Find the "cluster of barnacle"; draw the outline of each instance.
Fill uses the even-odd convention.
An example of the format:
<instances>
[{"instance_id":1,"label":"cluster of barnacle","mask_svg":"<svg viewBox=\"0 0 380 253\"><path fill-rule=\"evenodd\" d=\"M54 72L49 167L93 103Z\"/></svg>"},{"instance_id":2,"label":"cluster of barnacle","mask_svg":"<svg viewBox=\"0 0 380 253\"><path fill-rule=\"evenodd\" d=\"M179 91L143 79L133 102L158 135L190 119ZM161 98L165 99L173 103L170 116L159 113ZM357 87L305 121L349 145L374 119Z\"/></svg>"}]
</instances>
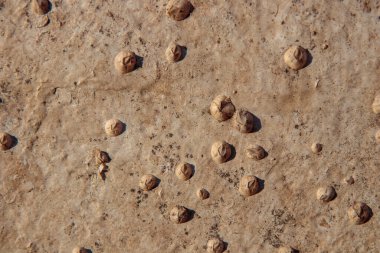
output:
<instances>
[{"instance_id":1,"label":"cluster of barnacle","mask_svg":"<svg viewBox=\"0 0 380 253\"><path fill-rule=\"evenodd\" d=\"M254 131L254 115L244 108L236 109L230 98L223 95L219 95L213 100L210 107L210 113L216 120L220 122L228 120L232 118L232 126L242 133L249 133ZM308 58L308 54L307 50L300 46L292 46L284 53L284 61L288 67L294 70L300 70L306 66ZM187 0L169 0L166 11L168 16L177 21L181 21L188 17L195 7ZM370 207L363 202L355 201L349 208L347 212L350 220L355 224L362 224L366 222L371 218L372 212ZM114 58L114 67L119 73L124 74L134 70L137 62L136 53L129 51L122 51ZM230 144L225 141L218 141L212 144L211 151L211 158L218 164L226 162L231 158L232 149ZM239 185L239 192L244 196L250 196L256 194L261 190L260 181L256 176L250 175L246 175L241 178ZM176 205L170 212L169 219L175 223L183 223L191 220L191 210L183 206ZM169 62L176 62L183 58L183 47L171 41L166 51L165 56ZM98 167L98 172L104 179L104 173L108 171L107 163L111 160L109 156L106 152L96 149L94 155ZM112 119L105 123L105 131L108 136L118 136L124 131L125 125L120 120ZM157 177L151 174L147 174L140 177L139 186L143 191L148 191L152 190L158 186L160 181ZM194 175L194 169L192 165L188 163L181 163L176 167L175 174L180 180L187 181ZM329 202L336 198L337 194L333 186L328 186L319 188L316 193L318 199L323 202ZM256 145L252 145L246 148L246 156L251 159L260 160L266 157L266 152L263 147ZM214 253L222 253L226 248L225 243L219 238L211 238L207 244L207 252ZM51 7L49 0L32 0L32 10L37 14L43 15L47 13ZM12 148L15 144L15 138L11 135L4 132L0 132L0 146L1 150L7 150ZM374 114L380 114L380 94L378 94L373 101L372 107ZM197 190L196 194L201 200L209 198L210 194L206 189L201 188ZM313 143L310 150L315 153L320 153L322 150L322 145L318 143ZM279 252L283 253L296 251L288 246L279 247ZM91 251L82 247L76 247L72 253L86 253ZM380 130L378 130L375 135L376 142L380 144ZM349 182L353 182L352 177Z\"/></svg>"}]
</instances>

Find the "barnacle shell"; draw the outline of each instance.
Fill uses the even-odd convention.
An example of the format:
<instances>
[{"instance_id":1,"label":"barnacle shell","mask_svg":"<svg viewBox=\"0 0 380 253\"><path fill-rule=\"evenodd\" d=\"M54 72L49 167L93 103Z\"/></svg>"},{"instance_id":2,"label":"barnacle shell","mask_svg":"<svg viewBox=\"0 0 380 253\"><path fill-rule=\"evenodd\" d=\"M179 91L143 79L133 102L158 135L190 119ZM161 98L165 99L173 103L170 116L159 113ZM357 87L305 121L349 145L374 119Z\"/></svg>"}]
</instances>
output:
<instances>
[{"instance_id":1,"label":"barnacle shell","mask_svg":"<svg viewBox=\"0 0 380 253\"><path fill-rule=\"evenodd\" d=\"M157 187L159 183L159 179L153 175L149 174L145 174L147 175L144 175L140 178L139 185L140 188L145 191L149 191Z\"/></svg>"},{"instance_id":2,"label":"barnacle shell","mask_svg":"<svg viewBox=\"0 0 380 253\"><path fill-rule=\"evenodd\" d=\"M111 160L107 152L99 150L100 149L95 149L94 151L94 155L96 163L96 164L109 163Z\"/></svg>"},{"instance_id":3,"label":"barnacle shell","mask_svg":"<svg viewBox=\"0 0 380 253\"><path fill-rule=\"evenodd\" d=\"M4 151L9 149L12 148L13 144L13 139L11 135L7 133L3 132L0 132L0 146L1 150L5 150Z\"/></svg>"},{"instance_id":4,"label":"barnacle shell","mask_svg":"<svg viewBox=\"0 0 380 253\"><path fill-rule=\"evenodd\" d=\"M375 135L375 139L378 144L380 144L380 130L378 130Z\"/></svg>"},{"instance_id":5,"label":"barnacle shell","mask_svg":"<svg viewBox=\"0 0 380 253\"><path fill-rule=\"evenodd\" d=\"M318 143L313 143L311 146L311 150L313 153L317 153L321 152L323 147L322 144Z\"/></svg>"},{"instance_id":6,"label":"barnacle shell","mask_svg":"<svg viewBox=\"0 0 380 253\"><path fill-rule=\"evenodd\" d=\"M284 57L284 61L288 66L294 70L298 70L304 67L306 67L305 66L307 62L307 50L300 46L292 46L285 52Z\"/></svg>"},{"instance_id":7,"label":"barnacle shell","mask_svg":"<svg viewBox=\"0 0 380 253\"><path fill-rule=\"evenodd\" d=\"M209 198L210 194L209 193L206 189L202 188L197 190L197 195L199 199L203 200Z\"/></svg>"},{"instance_id":8,"label":"barnacle shell","mask_svg":"<svg viewBox=\"0 0 380 253\"><path fill-rule=\"evenodd\" d=\"M374 99L372 106L373 112L376 114L380 114L380 94L378 94Z\"/></svg>"},{"instance_id":9,"label":"barnacle shell","mask_svg":"<svg viewBox=\"0 0 380 253\"><path fill-rule=\"evenodd\" d=\"M318 189L316 194L318 199L324 202L328 202L332 200L336 197L336 193L335 189L331 186L326 186L328 187L322 187Z\"/></svg>"},{"instance_id":10,"label":"barnacle shell","mask_svg":"<svg viewBox=\"0 0 380 253\"><path fill-rule=\"evenodd\" d=\"M266 153L264 149L264 148L258 145L250 145L246 150L246 154L248 158L256 160L260 160L266 157Z\"/></svg>"},{"instance_id":11,"label":"barnacle shell","mask_svg":"<svg viewBox=\"0 0 380 253\"><path fill-rule=\"evenodd\" d=\"M117 136L121 134L124 130L124 125L120 120L116 119L111 119L107 121L105 125L105 131L108 136Z\"/></svg>"},{"instance_id":12,"label":"barnacle shell","mask_svg":"<svg viewBox=\"0 0 380 253\"><path fill-rule=\"evenodd\" d=\"M178 178L184 181L186 181L190 179L193 175L194 172L193 169L192 165L188 163L180 163L176 168L176 169L175 173Z\"/></svg>"},{"instance_id":13,"label":"barnacle shell","mask_svg":"<svg viewBox=\"0 0 380 253\"><path fill-rule=\"evenodd\" d=\"M258 178L254 176L249 175L247 176L243 176L240 181L239 186L239 192L244 196L250 196L255 194L259 192L260 190L260 185L259 180Z\"/></svg>"},{"instance_id":14,"label":"barnacle shell","mask_svg":"<svg viewBox=\"0 0 380 253\"><path fill-rule=\"evenodd\" d=\"M183 206L177 205L170 211L170 220L178 224L187 222L188 221L191 219L191 214L190 210Z\"/></svg>"},{"instance_id":15,"label":"barnacle shell","mask_svg":"<svg viewBox=\"0 0 380 253\"><path fill-rule=\"evenodd\" d=\"M220 122L227 120L231 118L235 112L235 107L232 102L230 98L225 96L226 95L220 95L216 97L215 97L210 106L210 113L214 118Z\"/></svg>"},{"instance_id":16,"label":"barnacle shell","mask_svg":"<svg viewBox=\"0 0 380 253\"><path fill-rule=\"evenodd\" d=\"M245 109L238 109L235 113L233 119L233 126L238 130L243 133L249 133L253 131L254 127L254 115Z\"/></svg>"},{"instance_id":17,"label":"barnacle shell","mask_svg":"<svg viewBox=\"0 0 380 253\"><path fill-rule=\"evenodd\" d=\"M32 2L31 4L33 12L37 13L35 14L43 15L49 12L50 4L49 0L32 0Z\"/></svg>"},{"instance_id":18,"label":"barnacle shell","mask_svg":"<svg viewBox=\"0 0 380 253\"><path fill-rule=\"evenodd\" d=\"M232 152L231 147L227 142L223 141L218 141L213 144L211 148L211 156L213 160L217 163L223 163L227 161L230 157Z\"/></svg>"},{"instance_id":19,"label":"barnacle shell","mask_svg":"<svg viewBox=\"0 0 380 253\"><path fill-rule=\"evenodd\" d=\"M182 56L182 47L179 45L173 42L171 42L165 52L166 57L167 61L172 63L180 60Z\"/></svg>"},{"instance_id":20,"label":"barnacle shell","mask_svg":"<svg viewBox=\"0 0 380 253\"><path fill-rule=\"evenodd\" d=\"M91 252L91 251L83 247L75 247L72 252L73 253L87 253Z\"/></svg>"},{"instance_id":21,"label":"barnacle shell","mask_svg":"<svg viewBox=\"0 0 380 253\"><path fill-rule=\"evenodd\" d=\"M114 65L116 70L121 74L127 73L132 71L136 68L135 67L137 61L135 53L130 51L121 51L121 52L117 54L114 60Z\"/></svg>"},{"instance_id":22,"label":"barnacle shell","mask_svg":"<svg viewBox=\"0 0 380 253\"><path fill-rule=\"evenodd\" d=\"M210 253L220 253L224 252L225 248L224 242L221 239L217 238L211 238L207 243L207 252Z\"/></svg>"},{"instance_id":23,"label":"barnacle shell","mask_svg":"<svg viewBox=\"0 0 380 253\"><path fill-rule=\"evenodd\" d=\"M370 219L372 215L372 211L370 207L364 203L355 201L349 208L347 213L351 222L358 225L361 224L365 223Z\"/></svg>"},{"instance_id":24,"label":"barnacle shell","mask_svg":"<svg viewBox=\"0 0 380 253\"><path fill-rule=\"evenodd\" d=\"M296 253L297 251L291 247L287 246L283 246L279 248L278 253Z\"/></svg>"},{"instance_id":25,"label":"barnacle shell","mask_svg":"<svg viewBox=\"0 0 380 253\"><path fill-rule=\"evenodd\" d=\"M170 0L167 5L166 10L167 15L174 20L179 21L186 19L194 9L193 5L187 0Z\"/></svg>"}]
</instances>

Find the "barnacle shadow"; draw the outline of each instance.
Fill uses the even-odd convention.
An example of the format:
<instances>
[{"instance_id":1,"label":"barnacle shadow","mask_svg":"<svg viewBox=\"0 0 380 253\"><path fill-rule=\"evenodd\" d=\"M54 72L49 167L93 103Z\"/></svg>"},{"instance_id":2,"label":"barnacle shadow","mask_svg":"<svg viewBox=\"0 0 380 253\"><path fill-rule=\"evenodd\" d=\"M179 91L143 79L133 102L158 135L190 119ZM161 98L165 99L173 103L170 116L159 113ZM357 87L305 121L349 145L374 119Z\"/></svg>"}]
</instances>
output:
<instances>
[{"instance_id":1,"label":"barnacle shadow","mask_svg":"<svg viewBox=\"0 0 380 253\"><path fill-rule=\"evenodd\" d=\"M18 143L18 140L15 136L11 135L12 141L12 146L9 148L11 149L15 147Z\"/></svg>"},{"instance_id":2,"label":"barnacle shadow","mask_svg":"<svg viewBox=\"0 0 380 253\"><path fill-rule=\"evenodd\" d=\"M161 179L160 179L156 177L157 178L157 182L156 183L152 189L152 190L157 188L160 184L161 183Z\"/></svg>"},{"instance_id":3,"label":"barnacle shadow","mask_svg":"<svg viewBox=\"0 0 380 253\"><path fill-rule=\"evenodd\" d=\"M224 247L222 252L225 252L228 248L229 245L228 242L223 241L223 247Z\"/></svg>"},{"instance_id":4,"label":"barnacle shadow","mask_svg":"<svg viewBox=\"0 0 380 253\"><path fill-rule=\"evenodd\" d=\"M195 165L191 164L190 163L191 173L191 177L190 178L194 176L195 172Z\"/></svg>"},{"instance_id":5,"label":"barnacle shadow","mask_svg":"<svg viewBox=\"0 0 380 253\"><path fill-rule=\"evenodd\" d=\"M368 206L367 206L369 214L368 215L367 219L365 221L364 220L362 224L367 223L373 216L373 210Z\"/></svg>"},{"instance_id":6,"label":"barnacle shadow","mask_svg":"<svg viewBox=\"0 0 380 253\"><path fill-rule=\"evenodd\" d=\"M187 216L185 221L184 223L191 221L194 217L196 213L195 210L188 208L187 207L188 212L188 216Z\"/></svg>"},{"instance_id":7,"label":"barnacle shadow","mask_svg":"<svg viewBox=\"0 0 380 253\"><path fill-rule=\"evenodd\" d=\"M308 67L313 61L313 57L309 50L306 49L307 57L307 59L306 64L304 68Z\"/></svg>"},{"instance_id":8,"label":"barnacle shadow","mask_svg":"<svg viewBox=\"0 0 380 253\"><path fill-rule=\"evenodd\" d=\"M258 178L259 185L259 189L257 193L255 194L257 194L264 190L265 186L265 180Z\"/></svg>"},{"instance_id":9,"label":"barnacle shadow","mask_svg":"<svg viewBox=\"0 0 380 253\"><path fill-rule=\"evenodd\" d=\"M233 160L236 156L236 149L233 145L229 143L229 145L231 149L231 154L227 161L226 162Z\"/></svg>"},{"instance_id":10,"label":"barnacle shadow","mask_svg":"<svg viewBox=\"0 0 380 253\"><path fill-rule=\"evenodd\" d=\"M187 47L183 46L180 46L181 52L181 56L179 60L180 61L182 61L187 55L187 49L188 51Z\"/></svg>"},{"instance_id":11,"label":"barnacle shadow","mask_svg":"<svg viewBox=\"0 0 380 253\"><path fill-rule=\"evenodd\" d=\"M257 132L261 130L262 126L261 121L256 115L252 114L253 116L253 127L252 132Z\"/></svg>"},{"instance_id":12,"label":"barnacle shadow","mask_svg":"<svg viewBox=\"0 0 380 253\"><path fill-rule=\"evenodd\" d=\"M127 129L127 125L123 122L121 122L122 126L122 128L120 134L120 135L124 133Z\"/></svg>"},{"instance_id":13,"label":"barnacle shadow","mask_svg":"<svg viewBox=\"0 0 380 253\"><path fill-rule=\"evenodd\" d=\"M142 56L136 55L136 61L135 70L136 70L143 67L144 59Z\"/></svg>"},{"instance_id":14,"label":"barnacle shadow","mask_svg":"<svg viewBox=\"0 0 380 253\"><path fill-rule=\"evenodd\" d=\"M48 1L48 12L51 12L53 7L53 6L51 2L52 1Z\"/></svg>"}]
</instances>

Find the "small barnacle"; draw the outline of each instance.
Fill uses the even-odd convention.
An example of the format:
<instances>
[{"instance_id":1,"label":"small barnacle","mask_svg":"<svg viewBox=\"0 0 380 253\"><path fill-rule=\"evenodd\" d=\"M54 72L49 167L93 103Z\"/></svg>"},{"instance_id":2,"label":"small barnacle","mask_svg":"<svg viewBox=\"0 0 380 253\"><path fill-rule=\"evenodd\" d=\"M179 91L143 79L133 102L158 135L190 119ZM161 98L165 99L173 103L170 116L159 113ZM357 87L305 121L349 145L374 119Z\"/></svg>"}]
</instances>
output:
<instances>
[{"instance_id":1,"label":"small barnacle","mask_svg":"<svg viewBox=\"0 0 380 253\"><path fill-rule=\"evenodd\" d=\"M139 185L140 188L145 191L149 191L157 187L159 183L159 179L153 175L149 174L145 174L147 175L144 175L140 178Z\"/></svg>"},{"instance_id":2,"label":"small barnacle","mask_svg":"<svg viewBox=\"0 0 380 253\"><path fill-rule=\"evenodd\" d=\"M365 223L370 219L372 215L372 211L370 207L364 203L355 201L349 208L347 212L348 214L348 216L351 222L357 225L359 225Z\"/></svg>"},{"instance_id":3,"label":"small barnacle","mask_svg":"<svg viewBox=\"0 0 380 253\"><path fill-rule=\"evenodd\" d=\"M194 7L188 0L170 0L167 5L166 10L167 15L174 20L179 21L186 19L190 14L193 11Z\"/></svg>"},{"instance_id":4,"label":"small barnacle","mask_svg":"<svg viewBox=\"0 0 380 253\"><path fill-rule=\"evenodd\" d=\"M374 113L376 114L380 114L380 94L376 95L372 104L372 108Z\"/></svg>"},{"instance_id":5,"label":"small barnacle","mask_svg":"<svg viewBox=\"0 0 380 253\"><path fill-rule=\"evenodd\" d=\"M108 166L105 164L100 164L98 168L98 174L101 175L102 175L106 172L108 172Z\"/></svg>"},{"instance_id":6,"label":"small barnacle","mask_svg":"<svg viewBox=\"0 0 380 253\"><path fill-rule=\"evenodd\" d=\"M336 193L335 189L331 186L326 186L328 187L322 187L318 189L316 195L317 195L317 199L322 201L324 202L328 202L332 200L336 197Z\"/></svg>"},{"instance_id":7,"label":"small barnacle","mask_svg":"<svg viewBox=\"0 0 380 253\"><path fill-rule=\"evenodd\" d=\"M107 121L105 125L105 131L108 136L117 136L121 134L124 130L124 125L120 120L116 119L111 119Z\"/></svg>"},{"instance_id":8,"label":"small barnacle","mask_svg":"<svg viewBox=\"0 0 380 253\"><path fill-rule=\"evenodd\" d=\"M211 158L217 163L223 163L227 161L231 156L232 150L230 144L224 141L220 141L213 143L213 144L211 148Z\"/></svg>"},{"instance_id":9,"label":"small barnacle","mask_svg":"<svg viewBox=\"0 0 380 253\"><path fill-rule=\"evenodd\" d=\"M100 149L95 149L94 152L95 161L97 165L105 163L109 163L111 160L111 159L108 154L107 152L99 150Z\"/></svg>"},{"instance_id":10,"label":"small barnacle","mask_svg":"<svg viewBox=\"0 0 380 253\"><path fill-rule=\"evenodd\" d=\"M116 56L114 62L115 69L121 74L129 73L135 69L136 63L137 61L135 53L131 51L120 51Z\"/></svg>"},{"instance_id":11,"label":"small barnacle","mask_svg":"<svg viewBox=\"0 0 380 253\"><path fill-rule=\"evenodd\" d=\"M187 163L180 163L176 168L175 173L177 177L181 180L186 181L190 179L193 175L194 171L193 170L193 166L191 164Z\"/></svg>"},{"instance_id":12,"label":"small barnacle","mask_svg":"<svg viewBox=\"0 0 380 253\"><path fill-rule=\"evenodd\" d=\"M250 145L246 150L246 154L248 158L256 160L260 160L266 157L266 152L263 147L262 147L258 145Z\"/></svg>"},{"instance_id":13,"label":"small barnacle","mask_svg":"<svg viewBox=\"0 0 380 253\"><path fill-rule=\"evenodd\" d=\"M344 178L344 182L350 185L354 184L355 182L354 178L352 176L348 176Z\"/></svg>"},{"instance_id":14,"label":"small barnacle","mask_svg":"<svg viewBox=\"0 0 380 253\"><path fill-rule=\"evenodd\" d=\"M243 176L240 181L239 186L239 192L244 196L250 196L255 194L259 192L260 190L260 185L259 180L258 178L254 176L249 175L247 176Z\"/></svg>"},{"instance_id":15,"label":"small barnacle","mask_svg":"<svg viewBox=\"0 0 380 253\"><path fill-rule=\"evenodd\" d=\"M203 200L209 198L210 194L209 193L206 189L202 188L197 190L197 195L199 199Z\"/></svg>"},{"instance_id":16,"label":"small barnacle","mask_svg":"<svg viewBox=\"0 0 380 253\"><path fill-rule=\"evenodd\" d=\"M215 97L210 106L210 113L214 118L220 122L227 120L231 118L235 112L235 107L232 102L230 98L225 96L226 95L220 95L216 97Z\"/></svg>"},{"instance_id":17,"label":"small barnacle","mask_svg":"<svg viewBox=\"0 0 380 253\"><path fill-rule=\"evenodd\" d=\"M296 70L302 69L306 65L307 61L307 50L300 46L292 46L285 52L284 57L284 61L291 69Z\"/></svg>"},{"instance_id":18,"label":"small barnacle","mask_svg":"<svg viewBox=\"0 0 380 253\"><path fill-rule=\"evenodd\" d=\"M235 113L233 119L233 126L239 131L243 133L249 133L253 131L254 129L254 115L245 109L238 109Z\"/></svg>"},{"instance_id":19,"label":"small barnacle","mask_svg":"<svg viewBox=\"0 0 380 253\"><path fill-rule=\"evenodd\" d=\"M316 154L321 152L323 147L322 144L318 143L313 143L310 148L311 148L311 151Z\"/></svg>"},{"instance_id":20,"label":"small barnacle","mask_svg":"<svg viewBox=\"0 0 380 253\"><path fill-rule=\"evenodd\" d=\"M185 207L184 206L176 205L170 212L170 220L178 224L187 222L188 221L191 219L191 211Z\"/></svg>"},{"instance_id":21,"label":"small barnacle","mask_svg":"<svg viewBox=\"0 0 380 253\"><path fill-rule=\"evenodd\" d=\"M217 238L211 238L207 243L207 252L210 253L221 253L225 251L225 244L221 239Z\"/></svg>"},{"instance_id":22,"label":"small barnacle","mask_svg":"<svg viewBox=\"0 0 380 253\"><path fill-rule=\"evenodd\" d=\"M176 62L178 62L182 57L182 47L179 45L173 42L171 42L165 52L166 57L167 61L171 63Z\"/></svg>"},{"instance_id":23,"label":"small barnacle","mask_svg":"<svg viewBox=\"0 0 380 253\"><path fill-rule=\"evenodd\" d=\"M376 134L375 135L375 139L378 144L380 144L380 130L377 130Z\"/></svg>"}]
</instances>

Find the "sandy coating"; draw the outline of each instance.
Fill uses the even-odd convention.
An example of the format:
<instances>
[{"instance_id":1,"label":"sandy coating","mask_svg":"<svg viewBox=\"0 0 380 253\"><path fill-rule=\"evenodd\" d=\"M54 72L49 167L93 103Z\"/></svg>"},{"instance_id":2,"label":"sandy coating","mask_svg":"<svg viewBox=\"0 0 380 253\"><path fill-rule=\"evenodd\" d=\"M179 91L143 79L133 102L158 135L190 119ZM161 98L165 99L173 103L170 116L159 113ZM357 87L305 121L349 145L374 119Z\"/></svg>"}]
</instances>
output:
<instances>
[{"instance_id":1,"label":"sandy coating","mask_svg":"<svg viewBox=\"0 0 380 253\"><path fill-rule=\"evenodd\" d=\"M307 50L300 46L292 46L285 52L284 57L284 61L288 66L289 67L294 70L298 70L301 69L306 66L307 60Z\"/></svg>"}]
</instances>

